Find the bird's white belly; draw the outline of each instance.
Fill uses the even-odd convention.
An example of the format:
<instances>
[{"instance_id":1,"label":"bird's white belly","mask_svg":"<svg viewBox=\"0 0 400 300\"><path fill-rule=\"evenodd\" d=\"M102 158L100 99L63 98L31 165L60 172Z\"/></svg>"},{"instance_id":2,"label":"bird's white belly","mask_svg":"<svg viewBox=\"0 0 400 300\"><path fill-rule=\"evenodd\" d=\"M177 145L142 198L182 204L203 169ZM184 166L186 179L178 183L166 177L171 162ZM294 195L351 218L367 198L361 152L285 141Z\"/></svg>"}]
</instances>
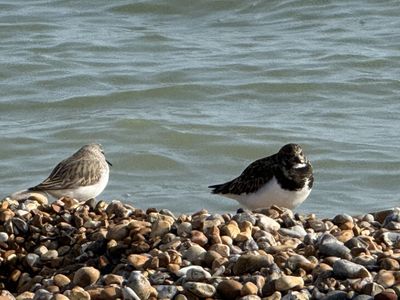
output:
<instances>
[{"instance_id":1,"label":"bird's white belly","mask_svg":"<svg viewBox=\"0 0 400 300\"><path fill-rule=\"evenodd\" d=\"M303 189L296 191L291 191L282 189L274 176L272 179L255 193L247 194L244 193L239 195L229 194L223 195L236 200L243 205L251 209L261 208L268 207L275 205L285 207L290 209L294 208L303 202L307 198L311 191L311 190L308 186L308 180Z\"/></svg>"}]
</instances>

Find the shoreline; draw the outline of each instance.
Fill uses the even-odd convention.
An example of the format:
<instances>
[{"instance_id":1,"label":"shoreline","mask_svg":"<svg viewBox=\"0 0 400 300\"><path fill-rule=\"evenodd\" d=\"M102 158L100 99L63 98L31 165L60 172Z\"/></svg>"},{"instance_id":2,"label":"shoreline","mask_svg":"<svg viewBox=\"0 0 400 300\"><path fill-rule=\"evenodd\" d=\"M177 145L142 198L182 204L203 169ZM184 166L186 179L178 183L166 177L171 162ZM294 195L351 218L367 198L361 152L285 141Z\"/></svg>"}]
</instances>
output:
<instances>
[{"instance_id":1,"label":"shoreline","mask_svg":"<svg viewBox=\"0 0 400 300\"><path fill-rule=\"evenodd\" d=\"M301 215L284 208L274 207L252 211L239 209L235 214L214 214L205 210L177 216L165 209L150 208L145 211L116 200L110 202L90 200L84 203L68 198L62 198L51 203L42 195L32 193L28 199L19 201L8 198L0 200L0 299L89 299L174 299L178 300L207 299L273 300L286 299L396 299L400 296L400 210L392 209L353 217L343 213L332 218L319 219L316 215Z\"/></svg>"}]
</instances>

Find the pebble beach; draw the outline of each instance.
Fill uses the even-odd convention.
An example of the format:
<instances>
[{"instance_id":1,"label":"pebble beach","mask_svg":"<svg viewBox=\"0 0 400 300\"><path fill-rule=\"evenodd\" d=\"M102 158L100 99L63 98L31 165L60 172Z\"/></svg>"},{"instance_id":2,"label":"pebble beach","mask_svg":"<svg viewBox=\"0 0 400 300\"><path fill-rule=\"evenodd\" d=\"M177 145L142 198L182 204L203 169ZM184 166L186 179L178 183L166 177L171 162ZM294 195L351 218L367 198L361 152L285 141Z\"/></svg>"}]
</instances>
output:
<instances>
[{"instance_id":1,"label":"pebble beach","mask_svg":"<svg viewBox=\"0 0 400 300\"><path fill-rule=\"evenodd\" d=\"M81 204L72 198L61 198L51 203L41 194L31 194L28 199L18 200L7 198L0 200L0 300L10 299L87 300L117 299L140 300L172 299L177 300L215 299L252 300L307 299L398 299L400 295L400 210L396 208L357 216L341 214L329 219L320 219L315 214L301 215L280 207L273 207L251 211L240 209L234 213L216 214L206 210L176 216L170 210L150 208L145 211L119 201L97 201L93 199Z\"/></svg>"}]
</instances>

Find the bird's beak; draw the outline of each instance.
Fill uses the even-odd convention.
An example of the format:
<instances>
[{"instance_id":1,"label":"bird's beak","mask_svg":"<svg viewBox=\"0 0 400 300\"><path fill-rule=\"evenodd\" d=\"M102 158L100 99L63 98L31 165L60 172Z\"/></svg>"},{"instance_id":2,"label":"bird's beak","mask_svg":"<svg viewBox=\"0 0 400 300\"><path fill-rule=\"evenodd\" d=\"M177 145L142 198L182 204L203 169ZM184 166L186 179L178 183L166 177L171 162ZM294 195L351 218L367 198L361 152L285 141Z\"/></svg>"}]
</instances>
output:
<instances>
[{"instance_id":1,"label":"bird's beak","mask_svg":"<svg viewBox=\"0 0 400 300\"><path fill-rule=\"evenodd\" d=\"M112 166L112 164L107 160L105 161L109 164L108 165Z\"/></svg>"}]
</instances>

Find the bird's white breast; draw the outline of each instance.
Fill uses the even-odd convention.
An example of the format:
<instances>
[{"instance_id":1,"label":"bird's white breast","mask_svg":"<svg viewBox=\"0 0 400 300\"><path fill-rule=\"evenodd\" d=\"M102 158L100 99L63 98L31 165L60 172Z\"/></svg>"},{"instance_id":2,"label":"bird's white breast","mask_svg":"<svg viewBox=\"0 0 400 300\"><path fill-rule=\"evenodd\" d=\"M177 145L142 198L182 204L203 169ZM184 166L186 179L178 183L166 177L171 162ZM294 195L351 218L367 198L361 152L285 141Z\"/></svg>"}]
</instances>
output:
<instances>
[{"instance_id":1,"label":"bird's white breast","mask_svg":"<svg viewBox=\"0 0 400 300\"><path fill-rule=\"evenodd\" d=\"M109 178L109 168L107 167L101 176L99 181L95 184L87 186L82 186L77 188L67 189L48 191L51 195L57 198L64 196L70 197L76 199L80 201L85 201L98 196L104 190L107 185Z\"/></svg>"},{"instance_id":2,"label":"bird's white breast","mask_svg":"<svg viewBox=\"0 0 400 300\"><path fill-rule=\"evenodd\" d=\"M243 205L251 209L261 208L265 207L269 207L273 205L282 206L291 209L299 205L307 198L311 191L311 190L308 186L308 180L307 180L303 189L296 191L291 191L282 189L278 182L274 176L272 179L257 191L253 193L249 194L244 193L239 195L229 194L223 195L236 200Z\"/></svg>"}]
</instances>

